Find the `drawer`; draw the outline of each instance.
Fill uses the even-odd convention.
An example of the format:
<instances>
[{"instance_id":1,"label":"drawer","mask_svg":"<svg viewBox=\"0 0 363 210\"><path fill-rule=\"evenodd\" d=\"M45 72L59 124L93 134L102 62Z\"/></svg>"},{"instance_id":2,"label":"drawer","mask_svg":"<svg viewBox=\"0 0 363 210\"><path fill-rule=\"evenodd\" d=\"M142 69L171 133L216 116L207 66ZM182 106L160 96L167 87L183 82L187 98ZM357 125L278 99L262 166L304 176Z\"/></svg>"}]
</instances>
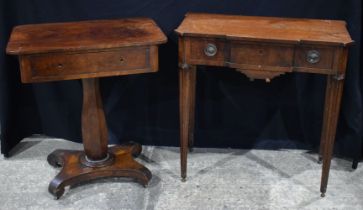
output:
<instances>
[{"instance_id":1,"label":"drawer","mask_svg":"<svg viewBox=\"0 0 363 210\"><path fill-rule=\"evenodd\" d=\"M136 48L123 48L115 50L79 53L64 53L42 54L24 56L21 58L22 78L22 82L30 82L45 81L60 80L75 79L95 77L110 76L132 74L155 71L157 71L157 53L151 53L150 50L157 50L157 48L140 47Z\"/></svg>"},{"instance_id":2,"label":"drawer","mask_svg":"<svg viewBox=\"0 0 363 210\"><path fill-rule=\"evenodd\" d=\"M334 55L335 53L335 48L333 47L311 46L298 46L297 48L296 46L295 60L294 58L295 67L306 68L331 69L333 68Z\"/></svg>"},{"instance_id":3,"label":"drawer","mask_svg":"<svg viewBox=\"0 0 363 210\"><path fill-rule=\"evenodd\" d=\"M187 63L198 65L204 65L225 66L225 54L226 48L225 50L226 45L224 39L212 38L188 38L185 43L186 45L186 50L187 54L186 59Z\"/></svg>"},{"instance_id":4,"label":"drawer","mask_svg":"<svg viewBox=\"0 0 363 210\"><path fill-rule=\"evenodd\" d=\"M294 47L291 45L279 45L271 44L249 43L231 43L231 47L230 62L229 66L234 68L238 68L252 70L264 70L275 71L290 71L293 69L291 67L293 63L294 51Z\"/></svg>"}]
</instances>

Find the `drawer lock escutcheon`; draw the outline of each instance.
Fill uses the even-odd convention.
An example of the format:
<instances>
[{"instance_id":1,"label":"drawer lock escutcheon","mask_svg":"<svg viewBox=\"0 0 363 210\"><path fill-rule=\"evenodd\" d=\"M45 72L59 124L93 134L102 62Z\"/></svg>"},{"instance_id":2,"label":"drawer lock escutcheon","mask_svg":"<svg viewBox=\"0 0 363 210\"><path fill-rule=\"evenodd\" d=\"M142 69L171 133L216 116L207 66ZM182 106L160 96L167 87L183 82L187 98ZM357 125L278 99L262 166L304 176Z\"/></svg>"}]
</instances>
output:
<instances>
[{"instance_id":1,"label":"drawer lock escutcheon","mask_svg":"<svg viewBox=\"0 0 363 210\"><path fill-rule=\"evenodd\" d=\"M57 66L57 67L59 70L63 69L63 64L62 63L58 63Z\"/></svg>"},{"instance_id":2,"label":"drawer lock escutcheon","mask_svg":"<svg viewBox=\"0 0 363 210\"><path fill-rule=\"evenodd\" d=\"M215 55L216 55L217 51L217 49L216 45L209 43L208 43L204 50L204 52L206 56L211 57Z\"/></svg>"},{"instance_id":3,"label":"drawer lock escutcheon","mask_svg":"<svg viewBox=\"0 0 363 210\"><path fill-rule=\"evenodd\" d=\"M311 63L309 64L314 64L319 62L320 60L320 53L316 50L309 50L307 53L307 62Z\"/></svg>"},{"instance_id":4,"label":"drawer lock escutcheon","mask_svg":"<svg viewBox=\"0 0 363 210\"><path fill-rule=\"evenodd\" d=\"M125 61L126 60L122 57L119 58L120 63L124 63Z\"/></svg>"}]
</instances>

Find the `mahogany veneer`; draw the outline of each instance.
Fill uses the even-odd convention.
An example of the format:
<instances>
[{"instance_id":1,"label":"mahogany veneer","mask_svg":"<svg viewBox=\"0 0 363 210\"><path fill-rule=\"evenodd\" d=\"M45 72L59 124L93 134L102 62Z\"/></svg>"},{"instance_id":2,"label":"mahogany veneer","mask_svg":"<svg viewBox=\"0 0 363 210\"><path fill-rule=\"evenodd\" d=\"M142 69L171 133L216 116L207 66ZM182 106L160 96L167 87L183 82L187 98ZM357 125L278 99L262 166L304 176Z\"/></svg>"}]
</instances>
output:
<instances>
[{"instance_id":1,"label":"mahogany veneer","mask_svg":"<svg viewBox=\"0 0 363 210\"><path fill-rule=\"evenodd\" d=\"M186 177L187 161L187 148L193 147L196 70L196 65L207 65L228 67L233 68L242 73L251 79L265 79L268 83L275 77L292 72L301 72L323 74L327 75L327 82L323 126L321 137L320 153L323 160L323 168L321 182L321 195L324 196L326 191L330 165L335 137L348 56L348 46L353 43L348 32L344 21L330 20L302 19L267 17L259 17L227 15L188 13L176 31L179 36L179 56L180 114L181 176L184 181Z\"/></svg>"},{"instance_id":2,"label":"mahogany veneer","mask_svg":"<svg viewBox=\"0 0 363 210\"><path fill-rule=\"evenodd\" d=\"M147 18L129 18L131 19L86 21L76 22L26 25L18 26L13 29L7 48L7 53L19 56L22 83L26 83L78 79L82 79L83 91L82 129L84 151L56 150L48 156L48 163L56 167L62 166L62 170L51 182L49 186L49 192L58 198L63 195L65 186L105 177L131 177L146 187L151 177L151 172L146 168L134 160L132 156L138 156L141 152L141 146L137 144L127 144L108 148L108 134L99 87L99 77L155 72L158 70L158 45L166 42L166 37L152 20Z\"/></svg>"}]
</instances>

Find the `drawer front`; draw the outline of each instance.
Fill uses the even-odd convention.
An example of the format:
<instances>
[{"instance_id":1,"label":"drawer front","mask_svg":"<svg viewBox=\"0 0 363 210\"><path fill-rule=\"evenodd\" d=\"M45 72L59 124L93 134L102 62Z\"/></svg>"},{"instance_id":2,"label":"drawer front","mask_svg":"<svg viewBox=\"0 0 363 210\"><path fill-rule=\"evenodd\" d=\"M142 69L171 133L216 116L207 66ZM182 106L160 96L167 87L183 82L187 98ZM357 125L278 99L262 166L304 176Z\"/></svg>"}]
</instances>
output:
<instances>
[{"instance_id":1,"label":"drawer front","mask_svg":"<svg viewBox=\"0 0 363 210\"><path fill-rule=\"evenodd\" d=\"M295 62L295 67L306 68L328 69L332 69L333 65L335 49L334 47L308 46L297 46L296 49L295 57L294 64Z\"/></svg>"},{"instance_id":2,"label":"drawer front","mask_svg":"<svg viewBox=\"0 0 363 210\"><path fill-rule=\"evenodd\" d=\"M225 50L226 45L224 40L215 38L190 38L185 41L186 47L186 51L189 52L186 57L186 61L191 64L198 65L205 65L224 66L225 64L225 54L226 48Z\"/></svg>"},{"instance_id":3,"label":"drawer front","mask_svg":"<svg viewBox=\"0 0 363 210\"><path fill-rule=\"evenodd\" d=\"M30 55L23 58L23 62L21 62L22 72L22 78L23 82L49 81L56 80L78 79L83 78L109 76L130 74L148 72L158 70L153 68L156 58L155 53L150 53L150 49L145 47L140 47L138 48L126 48L110 51L105 51L69 54L65 53L61 54L60 53L48 54ZM155 60L150 61L150 58Z\"/></svg>"},{"instance_id":4,"label":"drawer front","mask_svg":"<svg viewBox=\"0 0 363 210\"><path fill-rule=\"evenodd\" d=\"M230 64L231 67L240 68L268 70L286 71L290 71L293 64L294 47L291 45L277 45L269 44L247 43L232 43L231 47Z\"/></svg>"}]
</instances>

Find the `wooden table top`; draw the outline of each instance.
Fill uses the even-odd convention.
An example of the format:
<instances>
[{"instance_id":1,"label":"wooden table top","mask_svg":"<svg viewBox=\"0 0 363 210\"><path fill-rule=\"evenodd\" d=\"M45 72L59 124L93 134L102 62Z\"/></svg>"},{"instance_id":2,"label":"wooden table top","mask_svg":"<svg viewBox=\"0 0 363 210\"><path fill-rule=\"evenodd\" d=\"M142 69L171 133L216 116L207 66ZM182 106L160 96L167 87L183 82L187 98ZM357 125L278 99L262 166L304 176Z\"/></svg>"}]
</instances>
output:
<instances>
[{"instance_id":1,"label":"wooden table top","mask_svg":"<svg viewBox=\"0 0 363 210\"><path fill-rule=\"evenodd\" d=\"M266 17L243 16L214 14L192 13L188 13L180 26L175 30L179 35L211 37L219 37L240 40L273 41L295 43L312 43L336 45L341 45L345 46L354 43L347 30L345 21L333 20L304 19L290 18Z\"/></svg>"},{"instance_id":2,"label":"wooden table top","mask_svg":"<svg viewBox=\"0 0 363 210\"><path fill-rule=\"evenodd\" d=\"M13 54L17 55L26 54L57 52L64 52L90 50L96 50L131 46L152 45L165 43L167 39L154 21L148 18L128 18L130 19L108 20L101 20L59 23L36 24L16 26L13 30L6 50L8 54Z\"/></svg>"}]
</instances>

